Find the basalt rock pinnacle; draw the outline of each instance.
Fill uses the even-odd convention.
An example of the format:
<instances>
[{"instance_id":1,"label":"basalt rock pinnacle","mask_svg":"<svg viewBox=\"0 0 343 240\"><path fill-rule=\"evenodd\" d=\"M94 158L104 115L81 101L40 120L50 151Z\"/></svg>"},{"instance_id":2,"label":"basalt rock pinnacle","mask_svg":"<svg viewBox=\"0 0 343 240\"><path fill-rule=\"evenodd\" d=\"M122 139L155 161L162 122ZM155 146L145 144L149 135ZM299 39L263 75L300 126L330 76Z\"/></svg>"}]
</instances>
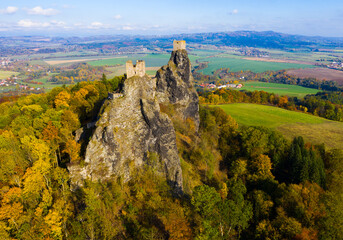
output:
<instances>
[{"instance_id":1,"label":"basalt rock pinnacle","mask_svg":"<svg viewBox=\"0 0 343 240\"><path fill-rule=\"evenodd\" d=\"M68 166L74 186L81 185L84 179L99 180L106 180L114 176L120 176L125 180L129 180L135 169L148 165L152 166L155 171L165 176L175 192L182 193L182 171L176 143L175 131L171 120L168 115L160 111L160 104L174 104L178 115L184 119L192 118L197 126L199 125L198 103L198 97L193 85L190 62L188 58L186 50L173 51L168 65L162 67L158 72L155 78L151 78L146 75L142 76L135 75L125 80L122 95L105 101L99 119L96 124L96 128L87 146L84 166L76 165Z\"/></svg>"},{"instance_id":2,"label":"basalt rock pinnacle","mask_svg":"<svg viewBox=\"0 0 343 240\"><path fill-rule=\"evenodd\" d=\"M176 50L172 52L168 65L164 66L157 72L156 77L156 89L158 98L161 104L172 104L175 108L178 115L185 119L189 118L193 120L198 129L199 123L199 101L197 93L193 86L193 77L191 71L191 64L186 50L182 49L183 50Z\"/></svg>"}]
</instances>

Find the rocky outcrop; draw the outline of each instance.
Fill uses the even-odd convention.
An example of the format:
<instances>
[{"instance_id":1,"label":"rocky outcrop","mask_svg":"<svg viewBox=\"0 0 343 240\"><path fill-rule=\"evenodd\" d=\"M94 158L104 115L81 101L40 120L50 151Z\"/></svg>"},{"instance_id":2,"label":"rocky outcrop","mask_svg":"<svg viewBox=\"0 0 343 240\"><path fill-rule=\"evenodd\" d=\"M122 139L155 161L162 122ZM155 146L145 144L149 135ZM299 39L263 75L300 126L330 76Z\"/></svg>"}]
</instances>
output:
<instances>
[{"instance_id":1,"label":"rocky outcrop","mask_svg":"<svg viewBox=\"0 0 343 240\"><path fill-rule=\"evenodd\" d=\"M85 156L85 162L83 166L75 165L68 167L74 185L81 185L83 180L88 178L92 180L105 180L110 178L114 175L123 177L124 181L130 179L133 170L145 165L149 165L160 174L164 175L177 193L182 193L182 171L176 143L175 131L171 120L168 115L160 111L160 104L173 104L178 114L184 119L191 118L199 125L198 104L198 97L194 89L189 60L185 50L173 51L169 64L158 71L156 78L152 79L147 76L133 76L125 81L122 96L117 98L109 98L104 104L94 132L87 146Z\"/></svg>"},{"instance_id":2,"label":"rocky outcrop","mask_svg":"<svg viewBox=\"0 0 343 240\"><path fill-rule=\"evenodd\" d=\"M199 101L197 93L193 86L194 81L191 72L191 64L186 50L177 50L172 52L171 57L167 65L158 70L156 77L156 89L158 98L160 103L168 105L171 104L175 107L176 113L184 119L191 118L195 123L198 129L199 123Z\"/></svg>"}]
</instances>

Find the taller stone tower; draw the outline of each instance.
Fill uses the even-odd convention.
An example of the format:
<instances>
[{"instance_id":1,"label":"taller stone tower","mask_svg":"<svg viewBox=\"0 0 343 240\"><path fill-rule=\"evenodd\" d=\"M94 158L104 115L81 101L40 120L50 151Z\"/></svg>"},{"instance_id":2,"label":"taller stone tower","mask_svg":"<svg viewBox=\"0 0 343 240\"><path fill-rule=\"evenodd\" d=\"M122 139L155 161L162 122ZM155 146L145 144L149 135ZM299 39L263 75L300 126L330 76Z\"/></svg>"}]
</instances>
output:
<instances>
[{"instance_id":1,"label":"taller stone tower","mask_svg":"<svg viewBox=\"0 0 343 240\"><path fill-rule=\"evenodd\" d=\"M173 43L173 51L182 50L186 50L186 42L183 40L179 40L181 41L174 40Z\"/></svg>"},{"instance_id":2,"label":"taller stone tower","mask_svg":"<svg viewBox=\"0 0 343 240\"><path fill-rule=\"evenodd\" d=\"M189 119L193 120L197 130L200 124L199 111L199 102L198 95L194 87L194 81L191 70L191 63L186 50L186 42L182 40L180 41L174 40L173 45L173 51L167 65L158 70L156 76L156 89L159 102L168 106L173 105L176 114L184 120Z\"/></svg>"}]
</instances>

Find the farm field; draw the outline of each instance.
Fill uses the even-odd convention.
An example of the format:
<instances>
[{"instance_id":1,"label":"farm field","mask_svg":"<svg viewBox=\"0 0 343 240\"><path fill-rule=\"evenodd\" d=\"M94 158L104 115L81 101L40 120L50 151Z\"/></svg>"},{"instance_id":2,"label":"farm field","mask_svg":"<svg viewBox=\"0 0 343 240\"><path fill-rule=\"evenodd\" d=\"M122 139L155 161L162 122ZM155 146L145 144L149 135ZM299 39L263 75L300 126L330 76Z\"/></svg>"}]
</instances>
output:
<instances>
[{"instance_id":1,"label":"farm field","mask_svg":"<svg viewBox=\"0 0 343 240\"><path fill-rule=\"evenodd\" d=\"M288 63L302 64L309 65L313 65L313 63L311 62L299 61L295 60L283 59L265 58L253 57L245 57L242 59L253 61L270 62Z\"/></svg>"},{"instance_id":2,"label":"farm field","mask_svg":"<svg viewBox=\"0 0 343 240\"><path fill-rule=\"evenodd\" d=\"M154 67L161 66L167 64L168 60L169 60L170 56L169 54L147 54L143 55L133 55L124 57L120 57L108 59L99 60L95 61L90 61L87 63L93 66L109 66L122 65L126 63L126 61L131 60L132 60L134 64L136 60L144 60L146 64L146 67Z\"/></svg>"},{"instance_id":3,"label":"farm field","mask_svg":"<svg viewBox=\"0 0 343 240\"><path fill-rule=\"evenodd\" d=\"M314 65L291 63L270 62L260 61L247 60L242 58L220 57L214 57L210 58L205 58L199 59L200 62L204 62L208 61L208 67L198 71L206 75L210 75L216 70L222 68L230 68L230 71L234 72L251 70L250 71L258 73L270 70L271 71L275 71L283 69L311 68L315 67Z\"/></svg>"},{"instance_id":4,"label":"farm field","mask_svg":"<svg viewBox=\"0 0 343 240\"><path fill-rule=\"evenodd\" d=\"M13 55L14 59L25 59L30 58L33 60L31 61L40 60L45 60L49 61L48 59L52 60L57 59L69 59L86 58L86 57L91 58L98 58L101 56L96 56L98 53L95 51L86 51L82 50L80 51L76 51L64 53L65 52L49 53L37 53L32 56L33 55L28 55L26 54L14 56Z\"/></svg>"},{"instance_id":5,"label":"farm field","mask_svg":"<svg viewBox=\"0 0 343 240\"><path fill-rule=\"evenodd\" d=\"M333 58L331 57L332 53L334 52L336 56L343 57L342 52L335 50L324 51L322 48L323 51L315 52L310 52L301 50L295 51L286 51L282 50L272 49L259 48L259 50L268 52L270 57L272 58L281 59L285 59L299 61L310 62L315 63L317 59L318 60L320 59L324 59L321 63L329 64L327 63L330 63L324 60L327 59Z\"/></svg>"},{"instance_id":6,"label":"farm field","mask_svg":"<svg viewBox=\"0 0 343 240\"><path fill-rule=\"evenodd\" d=\"M284 95L301 98L309 94L315 94L321 90L319 90L310 88L306 88L301 86L284 84L275 83L259 82L244 82L244 86L241 88L244 90L253 91L257 90L259 91L263 91L280 95Z\"/></svg>"},{"instance_id":7,"label":"farm field","mask_svg":"<svg viewBox=\"0 0 343 240\"><path fill-rule=\"evenodd\" d=\"M287 139L291 140L296 136L303 136L305 140L314 144L319 144L324 143L329 148L339 148L343 149L343 123L329 120L304 113L291 111L275 107L263 105L242 103L237 103L233 104L216 105L221 108L225 111L225 112L233 117L237 121L239 125L254 126L262 126L274 129L281 132Z\"/></svg>"},{"instance_id":8,"label":"farm field","mask_svg":"<svg viewBox=\"0 0 343 240\"><path fill-rule=\"evenodd\" d=\"M101 59L102 60L88 61L87 63L92 66L112 66L121 65L125 63L125 62L130 59L127 57L116 57L118 58Z\"/></svg>"},{"instance_id":9,"label":"farm field","mask_svg":"<svg viewBox=\"0 0 343 240\"><path fill-rule=\"evenodd\" d=\"M301 78L305 78L309 77L316 78L320 80L336 81L339 85L343 86L343 71L336 70L327 68L313 68L311 69L296 69L288 70L287 73L291 75L294 75Z\"/></svg>"},{"instance_id":10,"label":"farm field","mask_svg":"<svg viewBox=\"0 0 343 240\"><path fill-rule=\"evenodd\" d=\"M16 75L20 74L18 72L8 71L0 71L0 79L5 79L12 76L12 75Z\"/></svg>"},{"instance_id":11,"label":"farm field","mask_svg":"<svg viewBox=\"0 0 343 240\"><path fill-rule=\"evenodd\" d=\"M144 60L146 64L146 67L160 67L167 64L170 58L170 54L158 54L153 53L149 54L143 54L145 55L139 54L131 55L123 57L119 57L94 61L88 61L87 63L91 65L92 66L110 66L123 65L127 62L125 61L132 60L134 64L136 60ZM189 58L194 65L195 61L195 60L199 59L199 57L194 55L189 55Z\"/></svg>"},{"instance_id":12,"label":"farm field","mask_svg":"<svg viewBox=\"0 0 343 240\"><path fill-rule=\"evenodd\" d=\"M198 50L194 50L188 51L189 57L193 56L200 57L204 57L215 56L215 55L223 53L223 51L219 50L202 49L200 50L196 49Z\"/></svg>"},{"instance_id":13,"label":"farm field","mask_svg":"<svg viewBox=\"0 0 343 240\"><path fill-rule=\"evenodd\" d=\"M50 65L68 65L80 62L84 62L100 60L112 58L118 58L118 57L110 56L105 56L107 57L101 56L95 56L81 57L79 56L75 57L69 56L71 57L65 57L49 59L44 61L46 63ZM126 56L122 56L119 58L122 58Z\"/></svg>"}]
</instances>

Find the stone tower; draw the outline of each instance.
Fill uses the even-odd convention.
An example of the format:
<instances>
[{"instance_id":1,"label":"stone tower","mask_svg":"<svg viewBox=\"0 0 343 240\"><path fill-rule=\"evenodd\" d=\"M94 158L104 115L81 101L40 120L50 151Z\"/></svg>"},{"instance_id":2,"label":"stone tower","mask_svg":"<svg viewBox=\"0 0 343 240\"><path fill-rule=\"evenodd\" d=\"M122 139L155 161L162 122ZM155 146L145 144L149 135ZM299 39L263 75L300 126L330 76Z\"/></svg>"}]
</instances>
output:
<instances>
[{"instance_id":1,"label":"stone tower","mask_svg":"<svg viewBox=\"0 0 343 240\"><path fill-rule=\"evenodd\" d=\"M179 41L175 40L173 42L173 51L182 50L186 50L186 42L183 40Z\"/></svg>"},{"instance_id":2,"label":"stone tower","mask_svg":"<svg viewBox=\"0 0 343 240\"><path fill-rule=\"evenodd\" d=\"M145 74L145 61L141 60L137 60L135 65L134 66L131 60L130 60L126 62L126 68L127 78L129 78L133 76L138 76L143 77Z\"/></svg>"}]
</instances>

